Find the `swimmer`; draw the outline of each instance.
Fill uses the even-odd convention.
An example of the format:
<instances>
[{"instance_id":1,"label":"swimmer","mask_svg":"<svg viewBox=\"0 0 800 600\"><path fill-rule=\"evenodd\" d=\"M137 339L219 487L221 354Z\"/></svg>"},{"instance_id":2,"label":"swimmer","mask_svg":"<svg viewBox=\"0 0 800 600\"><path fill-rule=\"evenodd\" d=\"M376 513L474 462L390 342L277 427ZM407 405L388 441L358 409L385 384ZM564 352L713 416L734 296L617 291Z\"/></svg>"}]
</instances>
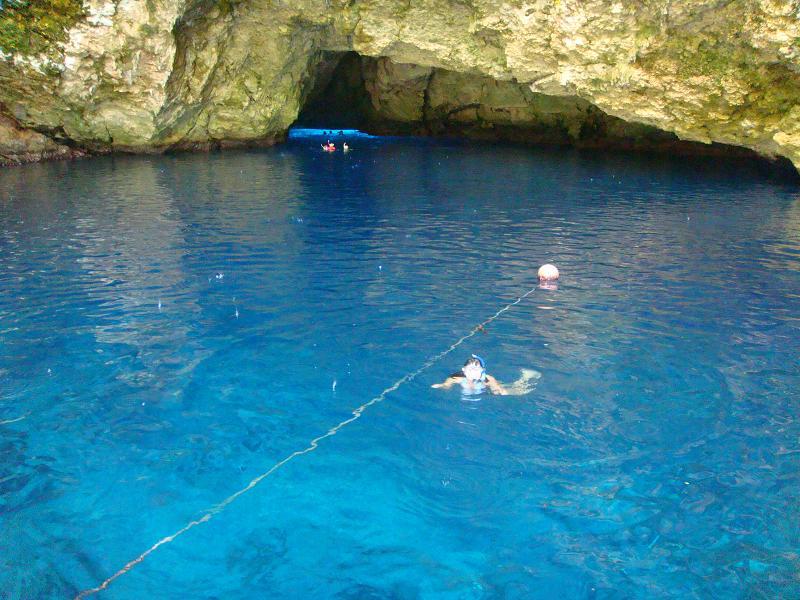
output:
<instances>
[{"instance_id":1,"label":"swimmer","mask_svg":"<svg viewBox=\"0 0 800 600\"><path fill-rule=\"evenodd\" d=\"M343 152L349 152L350 148L348 144L345 141L343 144Z\"/></svg>"},{"instance_id":2,"label":"swimmer","mask_svg":"<svg viewBox=\"0 0 800 600\"><path fill-rule=\"evenodd\" d=\"M502 384L485 372L485 363L481 358L473 354L471 358L467 360L461 371L450 375L443 383L431 385L435 388L449 389L456 383L460 383L465 393L470 394L477 394L488 388L493 394L502 395L522 396L531 393L536 387L542 374L534 369L520 368L520 377L511 384Z\"/></svg>"},{"instance_id":3,"label":"swimmer","mask_svg":"<svg viewBox=\"0 0 800 600\"><path fill-rule=\"evenodd\" d=\"M499 395L507 395L508 391L492 376L486 373L484 360L473 353L470 358L464 364L460 372L452 373L444 382L431 385L435 388L448 389L458 382L465 390L473 393L479 392L486 388L494 394Z\"/></svg>"}]
</instances>

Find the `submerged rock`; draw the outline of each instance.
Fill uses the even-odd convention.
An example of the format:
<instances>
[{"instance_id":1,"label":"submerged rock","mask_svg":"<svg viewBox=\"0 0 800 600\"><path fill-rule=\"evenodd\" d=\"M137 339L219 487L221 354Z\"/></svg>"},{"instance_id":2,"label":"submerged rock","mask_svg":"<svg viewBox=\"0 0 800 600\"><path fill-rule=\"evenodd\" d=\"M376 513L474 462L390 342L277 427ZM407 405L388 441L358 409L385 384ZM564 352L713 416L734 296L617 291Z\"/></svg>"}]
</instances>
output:
<instances>
[{"instance_id":1,"label":"submerged rock","mask_svg":"<svg viewBox=\"0 0 800 600\"><path fill-rule=\"evenodd\" d=\"M615 140L634 146L650 144L667 148L676 140L735 145L768 156L785 156L800 166L800 5L791 0L565 0L528 2L485 0L357 0L299 0L290 3L267 0L86 0L81 18L47 48L21 49L0 38L4 59L0 61L0 110L21 125L91 150L158 151L171 148L272 142L281 138L344 53L355 52L363 58L361 77L371 124L376 129L406 127L410 130L569 143L603 143Z\"/></svg>"}]
</instances>

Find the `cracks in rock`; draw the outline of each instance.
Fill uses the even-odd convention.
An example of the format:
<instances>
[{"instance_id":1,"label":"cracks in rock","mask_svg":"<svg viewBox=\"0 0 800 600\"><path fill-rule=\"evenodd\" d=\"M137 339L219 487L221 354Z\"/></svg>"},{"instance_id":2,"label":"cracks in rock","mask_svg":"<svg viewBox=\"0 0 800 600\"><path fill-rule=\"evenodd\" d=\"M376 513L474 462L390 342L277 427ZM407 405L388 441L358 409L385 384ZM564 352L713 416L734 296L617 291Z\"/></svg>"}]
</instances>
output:
<instances>
[{"instance_id":1,"label":"cracks in rock","mask_svg":"<svg viewBox=\"0 0 800 600\"><path fill-rule=\"evenodd\" d=\"M723 1L712 6L702 9L684 21L675 23L672 26L692 28L694 25L701 26L705 25L706 16L710 13L717 18L719 12L727 9L732 5L741 3L741 0L723 0Z\"/></svg>"},{"instance_id":2,"label":"cracks in rock","mask_svg":"<svg viewBox=\"0 0 800 600\"><path fill-rule=\"evenodd\" d=\"M548 73L538 77L527 83L526 85L530 88L550 79L554 77L556 73Z\"/></svg>"},{"instance_id":3,"label":"cracks in rock","mask_svg":"<svg viewBox=\"0 0 800 600\"><path fill-rule=\"evenodd\" d=\"M430 89L432 81L436 71L432 68L426 79L426 82L423 91L423 103L421 112L422 114L422 124L427 134L432 133L430 124L432 120L430 97Z\"/></svg>"},{"instance_id":4,"label":"cracks in rock","mask_svg":"<svg viewBox=\"0 0 800 600\"><path fill-rule=\"evenodd\" d=\"M176 45L169 76L165 85L165 99L156 116L160 131L159 137L163 139L176 135L179 139L169 142L169 146L182 143L198 130L197 119L202 112L201 106L209 106L217 79L226 77L221 70L227 69L224 59L236 20L238 2L234 0L215 2L208 0L193 1L173 25L172 35Z\"/></svg>"},{"instance_id":5,"label":"cracks in rock","mask_svg":"<svg viewBox=\"0 0 800 600\"><path fill-rule=\"evenodd\" d=\"M453 108L447 111L441 119L446 121L452 116L458 113L468 110L473 109L477 110L481 108L482 104L478 102L473 102L475 103L470 103Z\"/></svg>"}]
</instances>

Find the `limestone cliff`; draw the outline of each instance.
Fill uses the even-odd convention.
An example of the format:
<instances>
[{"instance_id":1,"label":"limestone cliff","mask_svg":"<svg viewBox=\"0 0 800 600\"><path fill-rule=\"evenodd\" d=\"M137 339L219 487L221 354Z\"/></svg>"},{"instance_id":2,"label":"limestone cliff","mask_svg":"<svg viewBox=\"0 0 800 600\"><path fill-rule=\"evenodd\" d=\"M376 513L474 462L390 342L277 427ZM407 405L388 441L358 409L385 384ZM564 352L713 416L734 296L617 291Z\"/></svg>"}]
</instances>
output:
<instances>
[{"instance_id":1,"label":"limestone cliff","mask_svg":"<svg viewBox=\"0 0 800 600\"><path fill-rule=\"evenodd\" d=\"M359 0L85 0L81 17L64 31L63 38L43 48L19 50L0 37L6 60L0 61L0 110L19 124L61 142L95 150L156 151L172 147L267 142L280 138L294 121L319 80L331 76L332 58L349 51L364 57L363 82L376 118L397 124L426 123L429 130L440 126L472 133L503 131L530 137L561 135L567 143L594 127L608 136L659 138L654 129L691 141L737 145L770 156L786 156L800 167L800 1L791 0Z\"/></svg>"},{"instance_id":2,"label":"limestone cliff","mask_svg":"<svg viewBox=\"0 0 800 600\"><path fill-rule=\"evenodd\" d=\"M511 140L530 144L567 145L582 147L611 147L693 153L736 153L733 147L683 143L673 134L640 123L630 122L608 115L587 101L575 96L552 96L531 91L529 85L439 69L393 63L385 58L375 59L361 58L361 79L370 106L362 111L361 128L380 133L408 133L459 136L492 140ZM336 90L328 90L329 97L336 98Z\"/></svg>"}]
</instances>

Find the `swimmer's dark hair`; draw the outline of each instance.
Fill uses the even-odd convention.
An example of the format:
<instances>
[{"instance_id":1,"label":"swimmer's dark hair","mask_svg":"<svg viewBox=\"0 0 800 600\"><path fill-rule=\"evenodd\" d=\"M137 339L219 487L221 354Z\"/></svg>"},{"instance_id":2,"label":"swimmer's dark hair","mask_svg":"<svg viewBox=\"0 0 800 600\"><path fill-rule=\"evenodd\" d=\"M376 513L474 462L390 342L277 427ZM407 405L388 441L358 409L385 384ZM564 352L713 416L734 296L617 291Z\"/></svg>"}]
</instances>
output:
<instances>
[{"instance_id":1,"label":"swimmer's dark hair","mask_svg":"<svg viewBox=\"0 0 800 600\"><path fill-rule=\"evenodd\" d=\"M480 361L477 358L471 357L466 360L466 361L462 367L466 367L470 365L475 365L479 367L483 368L483 366Z\"/></svg>"}]
</instances>

